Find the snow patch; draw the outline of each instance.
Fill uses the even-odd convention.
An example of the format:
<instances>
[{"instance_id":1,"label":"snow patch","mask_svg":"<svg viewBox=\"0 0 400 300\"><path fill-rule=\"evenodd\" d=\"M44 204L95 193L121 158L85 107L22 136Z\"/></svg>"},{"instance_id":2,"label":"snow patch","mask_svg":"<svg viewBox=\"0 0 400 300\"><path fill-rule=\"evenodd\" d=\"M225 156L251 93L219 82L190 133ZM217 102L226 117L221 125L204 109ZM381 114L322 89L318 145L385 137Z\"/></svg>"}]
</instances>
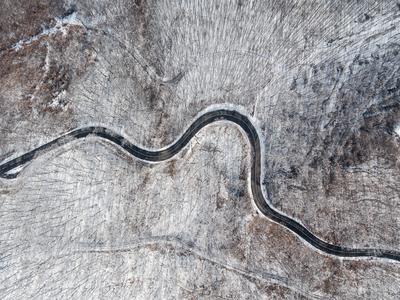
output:
<instances>
[{"instance_id":1,"label":"snow patch","mask_svg":"<svg viewBox=\"0 0 400 300\"><path fill-rule=\"evenodd\" d=\"M394 132L399 138L400 136L400 123L397 123L394 128Z\"/></svg>"},{"instance_id":2,"label":"snow patch","mask_svg":"<svg viewBox=\"0 0 400 300\"><path fill-rule=\"evenodd\" d=\"M56 23L53 27L49 28L45 28L38 34L33 36L26 39L23 39L14 44L11 48L16 51L20 50L25 46L29 45L43 37L53 35L57 33L62 32L63 36L67 34L69 27L75 25L82 26L82 24L77 17L76 12L73 13L61 18L57 17L55 19Z\"/></svg>"}]
</instances>

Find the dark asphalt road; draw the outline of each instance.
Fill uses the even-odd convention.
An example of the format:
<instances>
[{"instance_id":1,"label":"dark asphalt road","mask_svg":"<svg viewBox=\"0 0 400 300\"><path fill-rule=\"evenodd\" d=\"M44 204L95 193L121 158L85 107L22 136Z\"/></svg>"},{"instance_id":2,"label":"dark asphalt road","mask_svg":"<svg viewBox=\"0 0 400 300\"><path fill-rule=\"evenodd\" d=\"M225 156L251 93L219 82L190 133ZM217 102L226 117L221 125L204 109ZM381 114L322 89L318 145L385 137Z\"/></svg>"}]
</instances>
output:
<instances>
[{"instance_id":1,"label":"dark asphalt road","mask_svg":"<svg viewBox=\"0 0 400 300\"><path fill-rule=\"evenodd\" d=\"M18 173L10 174L6 174L14 169L27 163L43 153L66 144L72 141L92 135L108 140L123 148L132 155L144 161L158 162L166 160L172 157L184 148L194 135L205 126L211 123L221 120L230 121L240 126L247 134L251 147L252 164L251 167L251 189L255 203L261 213L273 221L287 228L314 247L326 253L337 256L344 257L364 257L383 258L400 261L400 252L396 251L379 249L361 249L349 248L336 245L330 244L318 238L302 225L289 217L284 215L269 205L262 191L261 183L261 148L259 136L255 128L249 119L245 116L236 111L232 110L221 109L208 112L198 118L188 129L179 140L164 150L154 151L149 151L136 146L123 137L108 129L103 127L87 127L73 131L37 148L0 166L0 177L7 178L14 178L18 176Z\"/></svg>"}]
</instances>

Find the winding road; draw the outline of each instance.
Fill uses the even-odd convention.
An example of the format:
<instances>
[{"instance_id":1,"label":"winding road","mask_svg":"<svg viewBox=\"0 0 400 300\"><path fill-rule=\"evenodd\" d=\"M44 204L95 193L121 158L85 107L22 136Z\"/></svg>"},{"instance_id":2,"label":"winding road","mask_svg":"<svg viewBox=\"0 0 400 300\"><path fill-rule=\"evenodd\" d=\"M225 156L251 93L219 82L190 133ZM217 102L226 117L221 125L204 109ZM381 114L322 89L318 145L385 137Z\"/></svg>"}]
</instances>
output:
<instances>
[{"instance_id":1,"label":"winding road","mask_svg":"<svg viewBox=\"0 0 400 300\"><path fill-rule=\"evenodd\" d=\"M362 257L383 258L398 261L400 261L400 252L396 251L379 249L360 249L343 247L325 242L312 233L297 221L283 214L272 207L264 196L261 184L261 148L260 139L256 129L248 117L234 110L224 109L219 109L205 113L196 119L178 140L165 149L154 151L147 150L134 145L127 139L104 127L94 126L74 130L19 157L0 165L0 177L11 179L18 176L18 172L13 173L9 172L24 165L44 153L78 139L90 136L96 136L107 140L119 146L128 152L133 156L139 159L150 162L159 162L164 161L172 157L182 150L188 143L203 127L214 122L223 120L233 122L242 128L248 137L251 148L251 189L256 206L262 214L271 220L287 228L297 235L302 239L317 249L328 254L341 257Z\"/></svg>"}]
</instances>

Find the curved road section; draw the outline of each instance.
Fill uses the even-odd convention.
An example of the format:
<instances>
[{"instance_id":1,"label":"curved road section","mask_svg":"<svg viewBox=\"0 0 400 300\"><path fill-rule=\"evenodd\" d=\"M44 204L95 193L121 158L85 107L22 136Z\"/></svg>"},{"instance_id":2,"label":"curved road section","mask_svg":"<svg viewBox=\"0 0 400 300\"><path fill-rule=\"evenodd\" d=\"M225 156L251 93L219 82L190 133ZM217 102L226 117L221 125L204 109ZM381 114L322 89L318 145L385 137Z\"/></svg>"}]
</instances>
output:
<instances>
[{"instance_id":1,"label":"curved road section","mask_svg":"<svg viewBox=\"0 0 400 300\"><path fill-rule=\"evenodd\" d=\"M221 109L208 112L200 116L176 142L165 149L153 151L146 150L134 145L128 140L109 129L102 127L95 126L78 129L68 133L21 156L5 163L0 166L0 177L7 178L15 178L19 174L10 172L34 159L36 157L55 148L88 136L96 136L108 140L122 148L135 157L145 161L156 162L160 162L168 159L172 157L182 150L196 133L205 126L214 122L223 120L233 122L242 128L245 132L249 140L251 147L251 189L255 203L261 213L268 218L292 231L302 239L317 249L331 255L342 257L364 257L383 258L398 261L400 261L400 252L396 251L377 249L359 249L343 247L325 242L313 234L306 228L298 222L278 211L269 204L263 193L261 185L261 146L259 137L257 132L251 121L245 116L234 110Z\"/></svg>"}]
</instances>

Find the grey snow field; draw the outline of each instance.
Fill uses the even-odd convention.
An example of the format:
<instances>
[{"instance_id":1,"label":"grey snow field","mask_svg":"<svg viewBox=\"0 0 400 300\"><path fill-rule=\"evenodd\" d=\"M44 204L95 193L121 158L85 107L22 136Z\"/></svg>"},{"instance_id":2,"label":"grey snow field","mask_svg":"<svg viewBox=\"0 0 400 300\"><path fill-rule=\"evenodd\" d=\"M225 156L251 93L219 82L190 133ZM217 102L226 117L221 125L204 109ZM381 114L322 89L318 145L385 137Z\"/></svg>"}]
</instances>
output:
<instances>
[{"instance_id":1,"label":"grey snow field","mask_svg":"<svg viewBox=\"0 0 400 300\"><path fill-rule=\"evenodd\" d=\"M137 145L152 149L164 147L176 140L201 112L213 107L233 107L251 117L261 134L265 174L262 183L274 207L300 222L314 234L329 243L353 248L377 248L400 251L400 2L385 0L336 1L298 0L255 1L33 0L0 0L0 164L17 157L71 130L92 125L111 128ZM254 204L249 182L251 156L247 138L237 126L221 121L203 128L179 154L167 162L151 164L134 159L110 143L95 137L88 137L53 150L33 160L16 179L0 179L0 299L400 299L400 263L383 259L338 258L315 250L290 231L260 215Z\"/></svg>"}]
</instances>

